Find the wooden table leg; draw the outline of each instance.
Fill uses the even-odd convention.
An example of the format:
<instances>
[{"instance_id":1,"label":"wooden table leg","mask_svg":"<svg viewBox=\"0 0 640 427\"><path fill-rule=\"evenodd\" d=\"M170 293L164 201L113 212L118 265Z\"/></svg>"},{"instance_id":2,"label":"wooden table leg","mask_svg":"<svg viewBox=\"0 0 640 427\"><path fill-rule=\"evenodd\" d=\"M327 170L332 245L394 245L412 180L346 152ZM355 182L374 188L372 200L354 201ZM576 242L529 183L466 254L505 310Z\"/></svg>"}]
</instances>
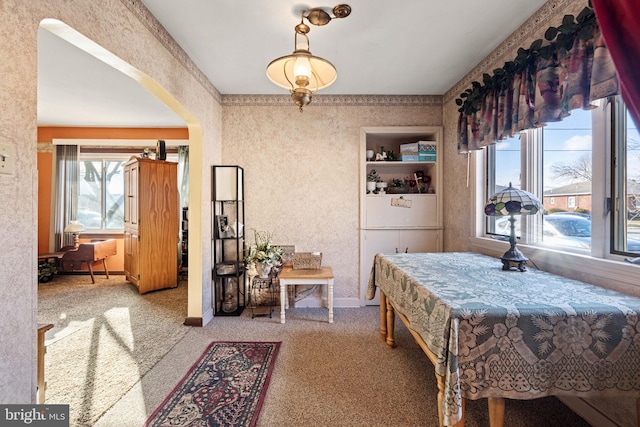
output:
<instances>
[{"instance_id":1,"label":"wooden table leg","mask_svg":"<svg viewBox=\"0 0 640 427\"><path fill-rule=\"evenodd\" d=\"M380 303L379 310L380 308L380 331L381 339L386 342L387 336L387 328L386 309L387 311L386 304L386 295L379 289L380 295L379 301Z\"/></svg>"},{"instance_id":2,"label":"wooden table leg","mask_svg":"<svg viewBox=\"0 0 640 427\"><path fill-rule=\"evenodd\" d=\"M90 273L92 283L95 284L95 279L92 266L92 261L87 261L88 268Z\"/></svg>"},{"instance_id":3,"label":"wooden table leg","mask_svg":"<svg viewBox=\"0 0 640 427\"><path fill-rule=\"evenodd\" d=\"M105 273L107 279L109 279L109 274L106 262L106 258L103 258L102 260Z\"/></svg>"},{"instance_id":4,"label":"wooden table leg","mask_svg":"<svg viewBox=\"0 0 640 427\"><path fill-rule=\"evenodd\" d=\"M504 418L505 402L504 398L488 398L489 418L490 423L490 427L503 427L504 423Z\"/></svg>"},{"instance_id":5,"label":"wooden table leg","mask_svg":"<svg viewBox=\"0 0 640 427\"><path fill-rule=\"evenodd\" d=\"M444 395L445 385L445 377L436 374L437 384L438 389L437 398L438 412L439 426L442 427L445 425L443 420L444 416L442 408L443 408ZM462 412L461 419L451 427L464 427L465 409L465 401L466 400L462 399L461 406L462 406L461 411Z\"/></svg>"},{"instance_id":6,"label":"wooden table leg","mask_svg":"<svg viewBox=\"0 0 640 427\"><path fill-rule=\"evenodd\" d=\"M390 300L387 297L386 302L386 323L387 327L386 342L389 347L395 347L394 330L395 312Z\"/></svg>"}]
</instances>

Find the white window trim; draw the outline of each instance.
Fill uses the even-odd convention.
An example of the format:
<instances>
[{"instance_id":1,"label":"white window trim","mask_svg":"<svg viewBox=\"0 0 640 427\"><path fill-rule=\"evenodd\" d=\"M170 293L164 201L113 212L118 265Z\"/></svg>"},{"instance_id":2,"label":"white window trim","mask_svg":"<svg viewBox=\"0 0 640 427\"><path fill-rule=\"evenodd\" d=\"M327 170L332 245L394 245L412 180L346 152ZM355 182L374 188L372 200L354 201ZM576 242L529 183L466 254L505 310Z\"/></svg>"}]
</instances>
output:
<instances>
[{"instance_id":1,"label":"white window trim","mask_svg":"<svg viewBox=\"0 0 640 427\"><path fill-rule=\"evenodd\" d=\"M533 262L539 269L579 280L601 283L605 287L640 296L640 285L638 281L638 267L624 261L624 256L611 255L607 258L600 258L586 254L564 252L525 244L518 242L518 249L530 259L529 268L535 268ZM470 250L496 257L496 267L500 267L499 257L509 248L509 243L484 236L484 205L489 196L485 194L484 185L479 184L484 182L485 156L483 151L473 151L469 164L471 202L469 206L470 228ZM601 207L597 210L602 214L605 210Z\"/></svg>"}]
</instances>

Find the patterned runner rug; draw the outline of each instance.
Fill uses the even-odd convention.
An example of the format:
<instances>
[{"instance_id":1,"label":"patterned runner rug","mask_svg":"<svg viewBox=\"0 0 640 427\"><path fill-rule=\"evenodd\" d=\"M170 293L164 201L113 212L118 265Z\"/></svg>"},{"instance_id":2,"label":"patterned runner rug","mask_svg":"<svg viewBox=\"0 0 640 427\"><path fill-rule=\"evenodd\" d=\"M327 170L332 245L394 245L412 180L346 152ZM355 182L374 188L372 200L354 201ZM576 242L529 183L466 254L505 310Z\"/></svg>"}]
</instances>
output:
<instances>
[{"instance_id":1,"label":"patterned runner rug","mask_svg":"<svg viewBox=\"0 0 640 427\"><path fill-rule=\"evenodd\" d=\"M212 342L204 353L169 395L154 412L145 423L145 427L176 426L255 426L268 385L279 348L281 342Z\"/></svg>"}]
</instances>

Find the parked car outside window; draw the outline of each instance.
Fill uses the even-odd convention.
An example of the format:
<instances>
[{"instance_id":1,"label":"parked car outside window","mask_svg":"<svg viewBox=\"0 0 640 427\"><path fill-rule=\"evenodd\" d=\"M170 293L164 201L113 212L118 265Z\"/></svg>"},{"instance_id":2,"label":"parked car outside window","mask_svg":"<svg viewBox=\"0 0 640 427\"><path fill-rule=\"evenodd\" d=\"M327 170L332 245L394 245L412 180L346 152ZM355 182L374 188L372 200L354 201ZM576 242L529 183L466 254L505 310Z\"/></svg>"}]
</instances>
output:
<instances>
[{"instance_id":1,"label":"parked car outside window","mask_svg":"<svg viewBox=\"0 0 640 427\"><path fill-rule=\"evenodd\" d=\"M550 247L589 249L591 248L591 216L583 213L558 212L543 216L543 236L541 244ZM501 217L496 219L495 225L497 234L510 235L510 225L508 217ZM627 241L627 250L630 252L636 252L640 251L640 240L628 238ZM520 235L519 219L516 215L515 229L516 235Z\"/></svg>"}]
</instances>

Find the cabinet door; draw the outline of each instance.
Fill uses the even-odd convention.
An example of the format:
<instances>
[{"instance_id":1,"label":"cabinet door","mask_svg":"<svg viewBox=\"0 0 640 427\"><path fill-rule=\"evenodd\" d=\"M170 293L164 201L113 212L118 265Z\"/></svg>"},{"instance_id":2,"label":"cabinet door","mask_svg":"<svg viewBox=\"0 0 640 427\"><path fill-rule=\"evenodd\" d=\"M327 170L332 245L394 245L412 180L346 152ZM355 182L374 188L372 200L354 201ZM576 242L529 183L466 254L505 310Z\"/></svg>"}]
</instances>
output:
<instances>
[{"instance_id":1,"label":"cabinet door","mask_svg":"<svg viewBox=\"0 0 640 427\"><path fill-rule=\"evenodd\" d=\"M439 234L438 230L399 230L399 252L407 252L411 253L422 252L439 252Z\"/></svg>"},{"instance_id":2,"label":"cabinet door","mask_svg":"<svg viewBox=\"0 0 640 427\"><path fill-rule=\"evenodd\" d=\"M399 249L399 230L368 230L363 231L362 246L361 272L360 276L361 280L360 286L364 293L366 291L375 255L379 253L396 253ZM379 294L377 291L374 300L366 300L365 305L379 305Z\"/></svg>"},{"instance_id":3,"label":"cabinet door","mask_svg":"<svg viewBox=\"0 0 640 427\"><path fill-rule=\"evenodd\" d=\"M427 227L436 226L438 222L437 213L437 196L424 194L406 194L402 195L386 195L370 196L366 197L366 228L387 227Z\"/></svg>"},{"instance_id":4,"label":"cabinet door","mask_svg":"<svg viewBox=\"0 0 640 427\"><path fill-rule=\"evenodd\" d=\"M361 263L361 288L364 292L368 286L368 282L375 255L379 253L430 252L440 252L440 230L394 230L364 230L361 244L363 248ZM364 301L366 305L379 305L379 292L376 292L376 298Z\"/></svg>"},{"instance_id":5,"label":"cabinet door","mask_svg":"<svg viewBox=\"0 0 640 427\"><path fill-rule=\"evenodd\" d=\"M124 260L124 267L126 276L129 281L139 287L139 255L138 234L127 231L124 236L124 247L125 251Z\"/></svg>"}]
</instances>

